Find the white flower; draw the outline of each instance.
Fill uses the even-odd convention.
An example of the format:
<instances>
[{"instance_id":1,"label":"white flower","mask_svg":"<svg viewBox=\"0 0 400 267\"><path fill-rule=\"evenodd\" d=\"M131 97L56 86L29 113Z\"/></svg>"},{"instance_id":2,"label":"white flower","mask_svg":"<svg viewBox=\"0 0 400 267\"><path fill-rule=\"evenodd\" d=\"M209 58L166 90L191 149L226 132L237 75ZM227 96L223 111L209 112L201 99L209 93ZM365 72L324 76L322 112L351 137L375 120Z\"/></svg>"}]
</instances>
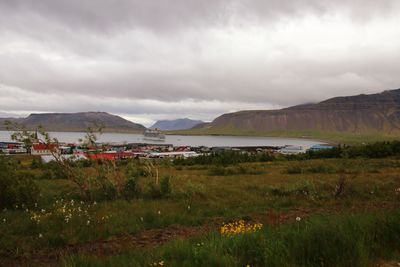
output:
<instances>
[{"instance_id":1,"label":"white flower","mask_svg":"<svg viewBox=\"0 0 400 267\"><path fill-rule=\"evenodd\" d=\"M189 204L187 208L189 211L191 208L191 206Z\"/></svg>"},{"instance_id":2,"label":"white flower","mask_svg":"<svg viewBox=\"0 0 400 267\"><path fill-rule=\"evenodd\" d=\"M40 238L44 237L43 236L40 232L39 237Z\"/></svg>"},{"instance_id":3,"label":"white flower","mask_svg":"<svg viewBox=\"0 0 400 267\"><path fill-rule=\"evenodd\" d=\"M161 213L161 211L159 209L158 212L159 216Z\"/></svg>"},{"instance_id":4,"label":"white flower","mask_svg":"<svg viewBox=\"0 0 400 267\"><path fill-rule=\"evenodd\" d=\"M140 217L140 219L143 223L144 220L143 217Z\"/></svg>"},{"instance_id":5,"label":"white flower","mask_svg":"<svg viewBox=\"0 0 400 267\"><path fill-rule=\"evenodd\" d=\"M88 220L87 223L88 226L90 224L90 220Z\"/></svg>"},{"instance_id":6,"label":"white flower","mask_svg":"<svg viewBox=\"0 0 400 267\"><path fill-rule=\"evenodd\" d=\"M93 205L97 205L97 202L95 201L94 200Z\"/></svg>"},{"instance_id":7,"label":"white flower","mask_svg":"<svg viewBox=\"0 0 400 267\"><path fill-rule=\"evenodd\" d=\"M296 217L296 221L299 221L297 222L301 221L301 217Z\"/></svg>"},{"instance_id":8,"label":"white flower","mask_svg":"<svg viewBox=\"0 0 400 267\"><path fill-rule=\"evenodd\" d=\"M6 223L6 219L4 217L3 222L4 223Z\"/></svg>"}]
</instances>

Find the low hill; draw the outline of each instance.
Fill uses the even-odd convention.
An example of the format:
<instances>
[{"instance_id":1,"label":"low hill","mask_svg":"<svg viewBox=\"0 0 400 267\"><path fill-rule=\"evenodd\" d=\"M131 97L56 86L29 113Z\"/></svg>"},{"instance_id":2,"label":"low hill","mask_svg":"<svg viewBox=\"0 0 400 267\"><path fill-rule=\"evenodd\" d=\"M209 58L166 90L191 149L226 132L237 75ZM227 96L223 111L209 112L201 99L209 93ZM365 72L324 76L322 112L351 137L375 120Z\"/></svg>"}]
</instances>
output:
<instances>
[{"instance_id":1,"label":"low hill","mask_svg":"<svg viewBox=\"0 0 400 267\"><path fill-rule=\"evenodd\" d=\"M175 130L182 130L189 129L196 126L197 125L204 123L203 121L199 120L193 120L186 118L182 118L184 119L166 120L160 120L150 127L150 128L154 129L156 128L160 130L166 130L164 131Z\"/></svg>"},{"instance_id":2,"label":"low hill","mask_svg":"<svg viewBox=\"0 0 400 267\"><path fill-rule=\"evenodd\" d=\"M104 125L104 132L142 132L146 129L143 125L131 122L118 116L103 112L81 112L79 113L54 113L32 114L25 118L15 119L0 119L0 129L5 129L4 125L4 121L8 120L15 121L26 126L29 129L34 129L41 124L47 131L84 131L95 124Z\"/></svg>"}]
</instances>

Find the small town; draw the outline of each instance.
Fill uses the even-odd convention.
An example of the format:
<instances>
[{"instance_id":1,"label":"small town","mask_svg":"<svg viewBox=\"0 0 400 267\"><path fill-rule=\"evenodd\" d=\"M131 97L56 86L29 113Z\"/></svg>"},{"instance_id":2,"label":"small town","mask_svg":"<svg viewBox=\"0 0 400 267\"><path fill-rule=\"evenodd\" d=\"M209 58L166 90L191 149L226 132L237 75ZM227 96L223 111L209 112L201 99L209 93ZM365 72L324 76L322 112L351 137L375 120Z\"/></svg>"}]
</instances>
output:
<instances>
[{"instance_id":1,"label":"small town","mask_svg":"<svg viewBox=\"0 0 400 267\"><path fill-rule=\"evenodd\" d=\"M30 154L36 156L40 156L43 162L48 162L53 160L52 153L61 154L63 159L80 160L120 160L132 158L138 159L175 158L186 158L227 151L237 151L242 153L255 154L259 153L278 154L288 155L304 153L308 150L317 151L324 149L329 149L334 146L321 144L311 146L309 149L302 146L289 145L281 147L268 146L248 147L206 147L174 146L170 144L125 143L97 143L95 147L91 147L72 143L53 143L49 144L41 143L35 143L28 147L23 142L0 142L0 152L5 155L26 154Z\"/></svg>"}]
</instances>

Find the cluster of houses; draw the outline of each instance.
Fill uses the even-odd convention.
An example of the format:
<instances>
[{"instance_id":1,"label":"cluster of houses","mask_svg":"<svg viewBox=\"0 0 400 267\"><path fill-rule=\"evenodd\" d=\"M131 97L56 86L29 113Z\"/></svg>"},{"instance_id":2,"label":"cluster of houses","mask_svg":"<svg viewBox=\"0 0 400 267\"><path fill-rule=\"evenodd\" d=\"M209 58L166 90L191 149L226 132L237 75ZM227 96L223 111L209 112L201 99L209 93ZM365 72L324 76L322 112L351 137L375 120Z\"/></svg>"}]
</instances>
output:
<instances>
[{"instance_id":1,"label":"cluster of houses","mask_svg":"<svg viewBox=\"0 0 400 267\"><path fill-rule=\"evenodd\" d=\"M184 157L184 158L196 156L203 152L207 152L207 148L197 148L196 151L190 147L186 146L180 146L176 147L166 144L159 145L143 144L123 144L119 143L97 144L96 147L84 147L74 144L61 143L57 144L50 144L36 143L28 148L22 143L14 142L0 142L0 152L4 154L29 154L39 156L41 156L44 161L49 161L54 158L55 154L60 155L64 158L85 159L98 159L115 160L131 158L169 158Z\"/></svg>"},{"instance_id":2,"label":"cluster of houses","mask_svg":"<svg viewBox=\"0 0 400 267\"><path fill-rule=\"evenodd\" d=\"M232 150L245 151L251 153L278 153L287 155L303 153L310 149L315 151L323 149L332 148L332 146L324 145L316 145L310 148L299 146L269 147L249 147L245 148L219 147L212 147L214 148L204 147L174 146L169 144L155 144L133 143L129 144L123 143L119 143L97 144L96 147L82 147L78 145L65 143L55 144L50 144L36 143L29 147L25 147L24 144L16 142L0 142L0 152L4 154L25 154L29 153L33 155L41 156L44 162L48 162L54 159L54 154L60 155L64 158L101 160L99 159L112 160L116 160L132 158L182 158L195 157L202 154Z\"/></svg>"}]
</instances>

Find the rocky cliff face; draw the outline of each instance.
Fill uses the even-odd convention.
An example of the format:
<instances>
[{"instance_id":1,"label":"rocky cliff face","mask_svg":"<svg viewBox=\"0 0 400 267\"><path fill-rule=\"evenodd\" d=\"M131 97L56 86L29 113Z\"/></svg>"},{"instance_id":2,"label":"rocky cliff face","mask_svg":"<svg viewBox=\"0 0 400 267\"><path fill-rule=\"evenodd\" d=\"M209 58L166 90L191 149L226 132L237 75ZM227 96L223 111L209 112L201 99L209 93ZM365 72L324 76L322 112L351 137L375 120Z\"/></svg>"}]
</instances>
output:
<instances>
[{"instance_id":1,"label":"rocky cliff face","mask_svg":"<svg viewBox=\"0 0 400 267\"><path fill-rule=\"evenodd\" d=\"M84 131L95 124L104 125L104 131L129 132L142 132L146 129L144 126L124 119L118 116L102 112L83 112L79 113L57 113L35 114L31 114L26 118L13 120L24 125L29 129L34 129L40 125L49 131ZM6 119L0 119L1 127L4 127L1 121Z\"/></svg>"},{"instance_id":2,"label":"rocky cliff face","mask_svg":"<svg viewBox=\"0 0 400 267\"><path fill-rule=\"evenodd\" d=\"M351 96L347 97L338 97L326 100L316 104L310 104L295 106L279 110L265 110L241 111L233 113L225 114L217 118L209 125L210 129L227 127L232 128L261 131L294 130L308 130L331 131L363 133L373 131L377 131L391 133L400 131L400 89L381 92L378 94Z\"/></svg>"}]
</instances>

